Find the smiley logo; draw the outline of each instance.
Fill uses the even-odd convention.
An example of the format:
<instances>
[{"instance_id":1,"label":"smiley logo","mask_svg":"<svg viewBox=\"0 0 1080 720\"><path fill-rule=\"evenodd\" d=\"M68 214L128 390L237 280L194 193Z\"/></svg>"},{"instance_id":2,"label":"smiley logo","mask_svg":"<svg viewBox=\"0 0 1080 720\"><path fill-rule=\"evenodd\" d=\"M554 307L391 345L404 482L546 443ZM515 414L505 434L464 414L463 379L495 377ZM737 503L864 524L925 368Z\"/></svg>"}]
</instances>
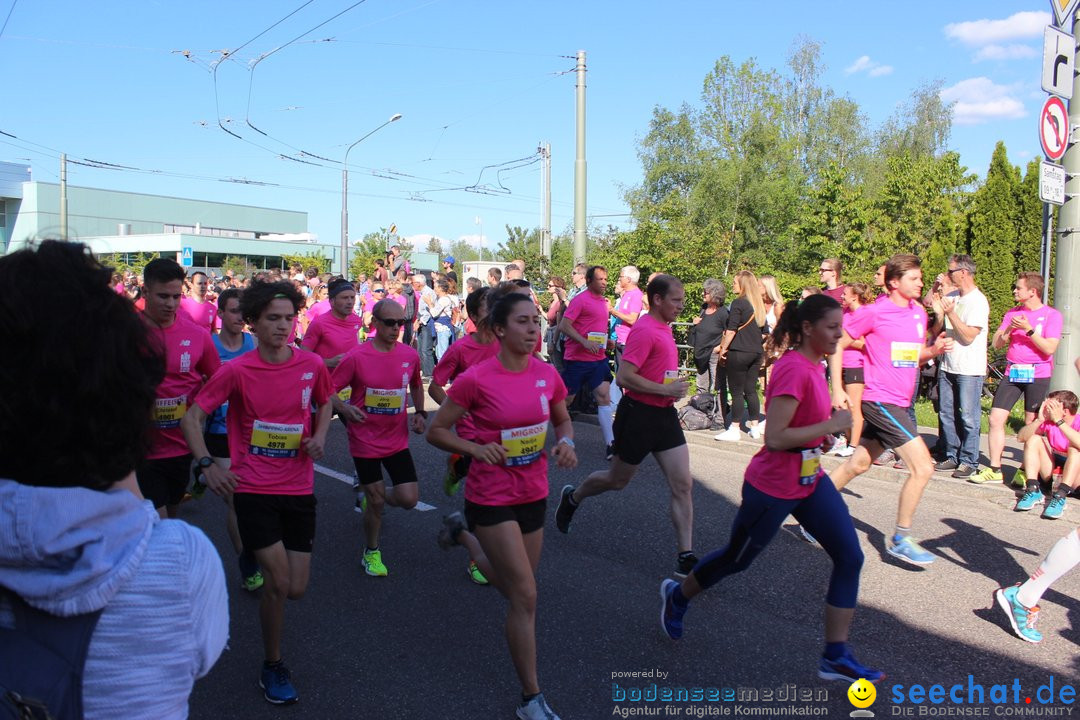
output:
<instances>
[{"instance_id":1,"label":"smiley logo","mask_svg":"<svg viewBox=\"0 0 1080 720\"><path fill-rule=\"evenodd\" d=\"M854 707L859 708L867 708L876 700L876 689L874 685L865 679L859 679L850 685L847 693L849 700Z\"/></svg>"}]
</instances>

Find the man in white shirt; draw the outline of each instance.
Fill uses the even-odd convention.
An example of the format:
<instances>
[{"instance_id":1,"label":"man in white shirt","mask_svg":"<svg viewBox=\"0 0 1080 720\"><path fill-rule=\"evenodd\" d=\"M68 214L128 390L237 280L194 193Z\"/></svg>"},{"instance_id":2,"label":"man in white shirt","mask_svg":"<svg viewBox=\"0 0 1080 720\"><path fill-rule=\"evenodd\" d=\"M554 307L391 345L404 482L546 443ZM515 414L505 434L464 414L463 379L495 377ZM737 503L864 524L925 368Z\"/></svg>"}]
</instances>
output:
<instances>
[{"instance_id":1,"label":"man in white shirt","mask_svg":"<svg viewBox=\"0 0 1080 720\"><path fill-rule=\"evenodd\" d=\"M952 478L969 478L978 471L981 409L980 403L987 362L987 332L989 317L989 305L985 296L975 285L976 265L970 255L952 255L948 262L947 280L956 289L933 301L935 320L929 336L933 337L943 330L954 341L952 350L941 357L938 380L939 386L939 425L945 456L934 466L937 471L952 471Z\"/></svg>"}]
</instances>

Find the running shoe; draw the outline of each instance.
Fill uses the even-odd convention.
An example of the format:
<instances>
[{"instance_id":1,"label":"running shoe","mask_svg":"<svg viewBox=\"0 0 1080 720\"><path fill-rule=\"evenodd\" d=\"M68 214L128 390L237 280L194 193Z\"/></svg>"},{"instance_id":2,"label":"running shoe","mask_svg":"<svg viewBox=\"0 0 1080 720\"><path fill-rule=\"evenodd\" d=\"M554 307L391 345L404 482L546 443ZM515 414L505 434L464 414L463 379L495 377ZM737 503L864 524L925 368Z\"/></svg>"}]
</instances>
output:
<instances>
[{"instance_id":1,"label":"running shoe","mask_svg":"<svg viewBox=\"0 0 1080 720\"><path fill-rule=\"evenodd\" d=\"M936 463L934 467L935 471L940 472L946 472L958 469L959 465L957 461L947 457L946 459Z\"/></svg>"},{"instance_id":2,"label":"running shoe","mask_svg":"<svg viewBox=\"0 0 1080 720\"><path fill-rule=\"evenodd\" d=\"M388 575L388 571L381 558L381 551L377 549L375 550L365 550L362 559L362 564L365 570L366 574L376 577L384 577Z\"/></svg>"},{"instance_id":3,"label":"running shoe","mask_svg":"<svg viewBox=\"0 0 1080 720\"><path fill-rule=\"evenodd\" d=\"M463 516L461 512L455 512L449 515L443 517L443 526L440 530L437 536L437 542L440 547L445 550L460 544L456 539L459 534L466 529L466 524Z\"/></svg>"},{"instance_id":4,"label":"running shoe","mask_svg":"<svg viewBox=\"0 0 1080 720\"><path fill-rule=\"evenodd\" d=\"M199 466L197 461L193 460L191 465L190 472L189 493L192 499L198 500L202 498L205 493L207 486L204 480L202 470Z\"/></svg>"},{"instance_id":5,"label":"running shoe","mask_svg":"<svg viewBox=\"0 0 1080 720\"><path fill-rule=\"evenodd\" d=\"M451 497L459 492L461 485L461 478L458 473L456 467L457 463L462 459L462 455L456 454L451 454L448 459L447 464L447 472L443 484L444 493L449 497Z\"/></svg>"},{"instance_id":6,"label":"running shoe","mask_svg":"<svg viewBox=\"0 0 1080 720\"><path fill-rule=\"evenodd\" d=\"M1027 479L1024 469L1021 467L1016 470L1011 481L1011 485L1015 488L1022 489L1026 487Z\"/></svg>"},{"instance_id":7,"label":"running shoe","mask_svg":"<svg viewBox=\"0 0 1080 720\"><path fill-rule=\"evenodd\" d=\"M264 582L264 578L260 571L256 571L255 573L243 578L241 584L243 589L249 592L254 592L263 586Z\"/></svg>"},{"instance_id":8,"label":"running shoe","mask_svg":"<svg viewBox=\"0 0 1080 720\"><path fill-rule=\"evenodd\" d=\"M855 451L855 447L849 444L848 444L843 448L833 454L837 457L847 458L852 456Z\"/></svg>"},{"instance_id":9,"label":"running shoe","mask_svg":"<svg viewBox=\"0 0 1080 720\"><path fill-rule=\"evenodd\" d=\"M907 466L904 460L899 458L893 463L892 468L900 470L907 470Z\"/></svg>"},{"instance_id":10,"label":"running shoe","mask_svg":"<svg viewBox=\"0 0 1080 720\"><path fill-rule=\"evenodd\" d=\"M961 479L967 479L975 475L977 471L976 468L962 463L951 475L951 477Z\"/></svg>"},{"instance_id":11,"label":"running shoe","mask_svg":"<svg viewBox=\"0 0 1080 720\"><path fill-rule=\"evenodd\" d=\"M686 553L680 553L677 558L677 564L675 573L676 577L686 577L694 568L700 559L692 552Z\"/></svg>"},{"instance_id":12,"label":"running shoe","mask_svg":"<svg viewBox=\"0 0 1080 720\"><path fill-rule=\"evenodd\" d=\"M1030 490L1025 492L1021 498L1017 502L1014 511L1019 512L1029 511L1042 502L1044 497L1040 490Z\"/></svg>"},{"instance_id":13,"label":"running shoe","mask_svg":"<svg viewBox=\"0 0 1080 720\"><path fill-rule=\"evenodd\" d=\"M755 425L749 427L747 433L749 437L755 440L760 440L764 434L765 423L762 421Z\"/></svg>"},{"instance_id":14,"label":"running shoe","mask_svg":"<svg viewBox=\"0 0 1080 720\"><path fill-rule=\"evenodd\" d=\"M675 580L665 579L660 585L660 593L662 600L661 614L660 618L663 631L672 640L679 640L683 633L683 617L686 611L687 607L679 608L673 600L673 593L678 584Z\"/></svg>"},{"instance_id":15,"label":"running shoe","mask_svg":"<svg viewBox=\"0 0 1080 720\"><path fill-rule=\"evenodd\" d=\"M291 682L291 673L284 663L280 661L275 665L268 665L264 663L260 674L259 685L263 690L264 698L269 702L275 704L291 704L297 702L299 696Z\"/></svg>"},{"instance_id":16,"label":"running shoe","mask_svg":"<svg viewBox=\"0 0 1080 720\"><path fill-rule=\"evenodd\" d=\"M358 513L363 513L366 511L367 503L366 494L362 493L357 493L356 503L355 501L354 511Z\"/></svg>"},{"instance_id":17,"label":"running shoe","mask_svg":"<svg viewBox=\"0 0 1080 720\"><path fill-rule=\"evenodd\" d=\"M519 704L516 710L516 717L520 720L560 720L559 716L553 711L547 703L541 692L526 703Z\"/></svg>"},{"instance_id":18,"label":"running shoe","mask_svg":"<svg viewBox=\"0 0 1080 720\"><path fill-rule=\"evenodd\" d=\"M837 456L848 447L848 441L842 436L837 436L833 445L825 455L830 455Z\"/></svg>"},{"instance_id":19,"label":"running shoe","mask_svg":"<svg viewBox=\"0 0 1080 720\"><path fill-rule=\"evenodd\" d=\"M852 683L860 679L864 679L875 684L879 682L885 678L885 673L865 666L858 662L848 649L839 657L834 660L830 660L822 656L819 662L818 676L822 679L829 680L841 680L848 683Z\"/></svg>"},{"instance_id":20,"label":"running shoe","mask_svg":"<svg viewBox=\"0 0 1080 720\"><path fill-rule=\"evenodd\" d=\"M968 478L966 481L977 484L983 484L991 482L995 482L1000 483L1004 481L1003 474L1000 469L995 470L990 467L984 467L977 473Z\"/></svg>"},{"instance_id":21,"label":"running shoe","mask_svg":"<svg viewBox=\"0 0 1080 720\"><path fill-rule=\"evenodd\" d=\"M467 570L467 575L472 582L479 585L487 585L490 583L480 570L475 562L470 561Z\"/></svg>"},{"instance_id":22,"label":"running shoe","mask_svg":"<svg viewBox=\"0 0 1080 720\"><path fill-rule=\"evenodd\" d=\"M886 450L873 461L873 465L883 466L894 462L896 458L895 453L891 450Z\"/></svg>"},{"instance_id":23,"label":"running shoe","mask_svg":"<svg viewBox=\"0 0 1080 720\"><path fill-rule=\"evenodd\" d=\"M555 515L556 525L559 531L565 534L568 533L571 520L578 506L572 505L570 497L575 489L573 485L567 484L562 489L559 503Z\"/></svg>"},{"instance_id":24,"label":"running shoe","mask_svg":"<svg viewBox=\"0 0 1080 720\"><path fill-rule=\"evenodd\" d=\"M800 524L797 526L800 536L808 543L812 545L818 545L818 542L814 536L809 532L805 528L805 527Z\"/></svg>"},{"instance_id":25,"label":"running shoe","mask_svg":"<svg viewBox=\"0 0 1080 720\"><path fill-rule=\"evenodd\" d=\"M353 482L352 487L354 491L360 491L361 485L358 476L358 472L354 471L353 476Z\"/></svg>"},{"instance_id":26,"label":"running shoe","mask_svg":"<svg viewBox=\"0 0 1080 720\"><path fill-rule=\"evenodd\" d=\"M932 564L935 558L934 555L923 549L919 543L909 536L906 536L895 542L893 538L889 538L886 543L886 550L892 556L909 563L922 566Z\"/></svg>"},{"instance_id":27,"label":"running shoe","mask_svg":"<svg viewBox=\"0 0 1080 720\"><path fill-rule=\"evenodd\" d=\"M994 593L994 597L999 605L1006 613L1013 631L1020 639L1033 643L1041 642L1043 635L1035 628L1040 610L1038 606L1027 608L1018 601L1017 594L1020 584L1006 588L999 588Z\"/></svg>"},{"instance_id":28,"label":"running shoe","mask_svg":"<svg viewBox=\"0 0 1080 720\"><path fill-rule=\"evenodd\" d=\"M607 444L605 452L605 457L607 461L611 461L615 457L616 453L613 442L612 444Z\"/></svg>"},{"instance_id":29,"label":"running shoe","mask_svg":"<svg viewBox=\"0 0 1080 720\"><path fill-rule=\"evenodd\" d=\"M1066 501L1065 497L1054 496L1049 502L1041 516L1044 519L1060 519L1064 512L1066 507Z\"/></svg>"},{"instance_id":30,"label":"running shoe","mask_svg":"<svg viewBox=\"0 0 1080 720\"><path fill-rule=\"evenodd\" d=\"M726 442L740 442L742 434L739 426L734 423L722 432L714 436L714 440Z\"/></svg>"}]
</instances>

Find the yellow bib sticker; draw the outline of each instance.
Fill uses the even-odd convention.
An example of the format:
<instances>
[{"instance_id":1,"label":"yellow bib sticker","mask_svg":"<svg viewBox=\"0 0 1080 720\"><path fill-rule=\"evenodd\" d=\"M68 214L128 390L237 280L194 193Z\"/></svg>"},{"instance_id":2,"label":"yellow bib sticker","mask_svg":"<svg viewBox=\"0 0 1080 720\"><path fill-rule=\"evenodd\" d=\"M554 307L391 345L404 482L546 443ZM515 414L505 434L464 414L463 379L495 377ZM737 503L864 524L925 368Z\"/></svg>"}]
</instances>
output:
<instances>
[{"instance_id":1,"label":"yellow bib sticker","mask_svg":"<svg viewBox=\"0 0 1080 720\"><path fill-rule=\"evenodd\" d=\"M405 388L389 389L368 388L366 391L364 408L366 412L373 414L390 415L400 414L405 408Z\"/></svg>"},{"instance_id":2,"label":"yellow bib sticker","mask_svg":"<svg viewBox=\"0 0 1080 720\"><path fill-rule=\"evenodd\" d=\"M337 397L343 402L347 403L351 400L352 390L351 386L347 386L337 393Z\"/></svg>"},{"instance_id":3,"label":"yellow bib sticker","mask_svg":"<svg viewBox=\"0 0 1080 720\"><path fill-rule=\"evenodd\" d=\"M922 344L915 342L897 342L895 341L891 343L891 363L893 367L900 368L916 368L919 364L919 355L922 348Z\"/></svg>"},{"instance_id":4,"label":"yellow bib sticker","mask_svg":"<svg viewBox=\"0 0 1080 720\"><path fill-rule=\"evenodd\" d=\"M606 348L607 336L606 332L602 331L590 332L587 335L587 340L601 345Z\"/></svg>"},{"instance_id":5,"label":"yellow bib sticker","mask_svg":"<svg viewBox=\"0 0 1080 720\"><path fill-rule=\"evenodd\" d=\"M535 425L504 430L501 433L502 444L507 452L506 466L520 466L530 464L539 458L546 442L547 422Z\"/></svg>"},{"instance_id":6,"label":"yellow bib sticker","mask_svg":"<svg viewBox=\"0 0 1080 720\"><path fill-rule=\"evenodd\" d=\"M186 395L174 398L159 398L155 401L154 418L154 423L157 428L161 429L174 428L179 427L181 421L187 410Z\"/></svg>"},{"instance_id":7,"label":"yellow bib sticker","mask_svg":"<svg viewBox=\"0 0 1080 720\"><path fill-rule=\"evenodd\" d=\"M664 372L663 385L669 384L675 382L680 379L679 372L678 370L669 370Z\"/></svg>"},{"instance_id":8,"label":"yellow bib sticker","mask_svg":"<svg viewBox=\"0 0 1080 720\"><path fill-rule=\"evenodd\" d=\"M821 452L820 448L806 449L801 451L801 459L799 485L811 485L817 480L821 470L821 466L820 462Z\"/></svg>"},{"instance_id":9,"label":"yellow bib sticker","mask_svg":"<svg viewBox=\"0 0 1080 720\"><path fill-rule=\"evenodd\" d=\"M259 456L275 458L293 458L298 456L303 430L303 424L289 424L273 423L256 420L253 426L250 445L250 454Z\"/></svg>"}]
</instances>

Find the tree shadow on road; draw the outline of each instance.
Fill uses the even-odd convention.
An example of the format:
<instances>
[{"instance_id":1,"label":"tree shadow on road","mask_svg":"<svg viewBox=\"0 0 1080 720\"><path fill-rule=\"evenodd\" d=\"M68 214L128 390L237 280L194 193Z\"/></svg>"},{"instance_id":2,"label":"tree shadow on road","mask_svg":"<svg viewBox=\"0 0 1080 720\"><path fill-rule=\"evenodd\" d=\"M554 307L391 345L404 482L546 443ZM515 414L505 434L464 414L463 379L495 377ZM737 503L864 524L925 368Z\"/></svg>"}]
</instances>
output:
<instances>
[{"instance_id":1,"label":"tree shadow on road","mask_svg":"<svg viewBox=\"0 0 1080 720\"><path fill-rule=\"evenodd\" d=\"M971 523L955 518L945 518L941 522L951 528L953 532L921 542L923 546L943 560L951 562L974 573L987 577L999 586L1011 583L1027 574L1024 569L1008 551L1013 550L1038 558L1038 552L1008 542Z\"/></svg>"}]
</instances>

